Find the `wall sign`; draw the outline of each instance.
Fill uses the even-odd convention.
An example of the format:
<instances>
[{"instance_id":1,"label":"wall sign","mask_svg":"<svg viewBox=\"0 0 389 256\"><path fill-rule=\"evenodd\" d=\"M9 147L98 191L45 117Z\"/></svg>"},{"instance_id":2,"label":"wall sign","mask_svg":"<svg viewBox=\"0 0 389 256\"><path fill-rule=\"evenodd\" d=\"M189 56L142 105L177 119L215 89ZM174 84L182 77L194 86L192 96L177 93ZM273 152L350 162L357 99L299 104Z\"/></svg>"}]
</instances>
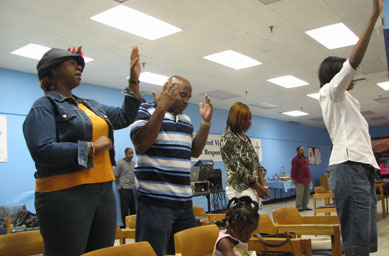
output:
<instances>
[{"instance_id":1,"label":"wall sign","mask_svg":"<svg viewBox=\"0 0 389 256\"><path fill-rule=\"evenodd\" d=\"M308 147L308 161L310 165L320 165L321 163L321 158L320 149L316 147Z\"/></svg>"},{"instance_id":2,"label":"wall sign","mask_svg":"<svg viewBox=\"0 0 389 256\"><path fill-rule=\"evenodd\" d=\"M220 145L221 135L215 134L209 134L208 137L207 142L199 158L192 158L191 161L206 160L212 160L215 162L221 162L223 161L221 157L220 149ZM253 145L258 155L259 159L259 161L262 161L262 151L261 140L258 138L250 138Z\"/></svg>"}]
</instances>

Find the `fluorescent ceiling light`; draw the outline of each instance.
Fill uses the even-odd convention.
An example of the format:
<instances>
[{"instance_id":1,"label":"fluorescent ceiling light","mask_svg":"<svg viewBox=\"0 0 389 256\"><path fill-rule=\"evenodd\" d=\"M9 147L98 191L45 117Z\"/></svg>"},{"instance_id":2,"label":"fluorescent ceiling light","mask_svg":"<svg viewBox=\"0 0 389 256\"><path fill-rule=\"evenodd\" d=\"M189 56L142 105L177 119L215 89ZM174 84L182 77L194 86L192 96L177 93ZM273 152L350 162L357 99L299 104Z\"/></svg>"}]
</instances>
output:
<instances>
[{"instance_id":1,"label":"fluorescent ceiling light","mask_svg":"<svg viewBox=\"0 0 389 256\"><path fill-rule=\"evenodd\" d=\"M324 46L329 49L333 49L340 48L352 45L354 45L358 42L359 38L346 26L342 23L335 24L311 30L304 32Z\"/></svg>"},{"instance_id":2,"label":"fluorescent ceiling light","mask_svg":"<svg viewBox=\"0 0 389 256\"><path fill-rule=\"evenodd\" d=\"M307 96L317 100L319 100L320 96L320 93L310 93L312 94L307 94Z\"/></svg>"},{"instance_id":3,"label":"fluorescent ceiling light","mask_svg":"<svg viewBox=\"0 0 389 256\"><path fill-rule=\"evenodd\" d=\"M169 77L167 76L154 73L150 72L142 72L140 75L139 80L142 82L163 86L167 81Z\"/></svg>"},{"instance_id":4,"label":"fluorescent ceiling light","mask_svg":"<svg viewBox=\"0 0 389 256\"><path fill-rule=\"evenodd\" d=\"M295 117L300 116L304 116L309 114L307 113L302 111L294 110L295 111L283 112L282 113L282 114L291 116Z\"/></svg>"},{"instance_id":5,"label":"fluorescent ceiling light","mask_svg":"<svg viewBox=\"0 0 389 256\"><path fill-rule=\"evenodd\" d=\"M29 44L24 46L11 52L11 54L13 54L21 56L38 60L40 60L45 53L51 48L43 46L36 44L31 43Z\"/></svg>"},{"instance_id":6,"label":"fluorescent ceiling light","mask_svg":"<svg viewBox=\"0 0 389 256\"><path fill-rule=\"evenodd\" d=\"M310 84L302 80L291 75L285 75L287 76L283 76L267 80L267 81L286 88L291 88L303 86Z\"/></svg>"},{"instance_id":7,"label":"fluorescent ceiling light","mask_svg":"<svg viewBox=\"0 0 389 256\"><path fill-rule=\"evenodd\" d=\"M85 56L83 56L85 63L87 63L92 61L95 59Z\"/></svg>"},{"instance_id":8,"label":"fluorescent ceiling light","mask_svg":"<svg viewBox=\"0 0 389 256\"><path fill-rule=\"evenodd\" d=\"M382 83L378 83L376 84L384 90L387 91L389 90L389 82L380 82Z\"/></svg>"},{"instance_id":9,"label":"fluorescent ceiling light","mask_svg":"<svg viewBox=\"0 0 389 256\"><path fill-rule=\"evenodd\" d=\"M261 65L262 63L252 58L232 50L227 50L221 52L202 57L203 58L234 69L237 70L246 68L254 66Z\"/></svg>"},{"instance_id":10,"label":"fluorescent ceiling light","mask_svg":"<svg viewBox=\"0 0 389 256\"><path fill-rule=\"evenodd\" d=\"M24 46L11 52L11 54L13 54L21 56L38 60L40 60L45 53L51 49L51 48L44 46L36 44L31 43L29 44ZM95 59L85 56L83 56L85 63L87 63L94 60Z\"/></svg>"},{"instance_id":11,"label":"fluorescent ceiling light","mask_svg":"<svg viewBox=\"0 0 389 256\"><path fill-rule=\"evenodd\" d=\"M154 40L160 38L182 31L181 29L158 19L146 14L122 5L120 5L115 7L98 14L89 18L93 20L101 23L124 31L150 40Z\"/></svg>"}]
</instances>

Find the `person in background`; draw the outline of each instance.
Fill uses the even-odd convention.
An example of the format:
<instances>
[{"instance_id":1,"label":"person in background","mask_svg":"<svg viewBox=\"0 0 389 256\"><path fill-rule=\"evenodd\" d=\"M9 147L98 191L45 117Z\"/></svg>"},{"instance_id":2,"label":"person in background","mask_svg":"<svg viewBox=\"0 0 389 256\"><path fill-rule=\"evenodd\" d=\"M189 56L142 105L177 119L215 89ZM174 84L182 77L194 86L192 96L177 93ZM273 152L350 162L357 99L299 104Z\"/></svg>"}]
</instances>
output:
<instances>
[{"instance_id":1,"label":"person in background","mask_svg":"<svg viewBox=\"0 0 389 256\"><path fill-rule=\"evenodd\" d=\"M120 199L121 213L123 224L125 227L125 219L129 214L136 214L135 201L133 190L135 180L134 173L133 168L134 170L135 163L132 159L134 153L132 148L125 148L125 157L120 160L117 164L115 170L115 181L119 190Z\"/></svg>"},{"instance_id":2,"label":"person in background","mask_svg":"<svg viewBox=\"0 0 389 256\"><path fill-rule=\"evenodd\" d=\"M201 126L197 134L193 139L193 128L190 117L182 113L189 103L192 93L192 87L187 79L177 76L171 76L163 87L160 96L153 92L155 102L145 103L140 106L137 119L130 128L131 137L137 154L135 172L136 178L137 202L136 241L148 241L158 256L163 256L166 250L168 254L174 254L174 233L195 226L195 219L192 207L192 193L190 182L191 157L199 157L206 143L211 124L213 110L210 99L205 94L205 104L199 103L200 114L202 118Z\"/></svg>"},{"instance_id":3,"label":"person in background","mask_svg":"<svg viewBox=\"0 0 389 256\"><path fill-rule=\"evenodd\" d=\"M252 115L248 106L240 102L235 102L231 107L228 116L226 129L221 138L220 148L221 154L226 170L226 193L229 199L236 197L238 198L244 195L250 196L250 198L261 206L261 198L270 198L269 191L264 178L263 168L259 163L259 159L250 139L244 132L248 131L251 126Z\"/></svg>"},{"instance_id":4,"label":"person in background","mask_svg":"<svg viewBox=\"0 0 389 256\"><path fill-rule=\"evenodd\" d=\"M45 53L38 63L37 68L41 87L45 94L35 101L24 122L23 129L25 140L36 167L36 179L35 204L40 230L44 243L44 255L49 256L78 256L86 252L106 247L113 246L116 232L116 204L111 181L115 179L112 167L115 163L113 130L120 129L127 127L134 121L141 101L138 79L140 72L140 65L138 47L133 47L131 55L129 86L124 89L124 101L122 107L113 107L101 104L93 99L85 99L75 95L71 92L80 85L82 75L85 65L81 50L73 48L67 51L62 49L54 48Z\"/></svg>"},{"instance_id":5,"label":"person in background","mask_svg":"<svg viewBox=\"0 0 389 256\"><path fill-rule=\"evenodd\" d=\"M296 207L300 212L306 210L312 210L308 205L310 197L310 184L311 180L309 167L308 164L308 159L304 155L304 147L300 146L296 148L297 156L293 158L292 163L291 177L294 185L296 186Z\"/></svg>"},{"instance_id":6,"label":"person in background","mask_svg":"<svg viewBox=\"0 0 389 256\"><path fill-rule=\"evenodd\" d=\"M337 213L341 227L343 250L347 256L357 255L364 256L377 251L377 226L376 222L377 204L374 175L375 169L379 168L373 153L371 139L367 122L360 112L360 103L348 92L353 89L355 76L358 68L365 54L373 29L382 9L383 0L373 0L372 13L357 43L348 59L330 56L323 60L319 67L320 93L319 101L322 111L323 119L333 144L328 170L328 181L334 196Z\"/></svg>"},{"instance_id":7,"label":"person in background","mask_svg":"<svg viewBox=\"0 0 389 256\"><path fill-rule=\"evenodd\" d=\"M230 200L227 206L228 211L225 219L227 231L225 233L221 231L215 244L213 255L216 256L245 256L249 255L248 248L248 242L252 234L258 228L259 217L258 210L259 206L257 202L252 200L249 196L243 196L239 198L234 197ZM232 209L229 208L232 203L233 205Z\"/></svg>"}]
</instances>

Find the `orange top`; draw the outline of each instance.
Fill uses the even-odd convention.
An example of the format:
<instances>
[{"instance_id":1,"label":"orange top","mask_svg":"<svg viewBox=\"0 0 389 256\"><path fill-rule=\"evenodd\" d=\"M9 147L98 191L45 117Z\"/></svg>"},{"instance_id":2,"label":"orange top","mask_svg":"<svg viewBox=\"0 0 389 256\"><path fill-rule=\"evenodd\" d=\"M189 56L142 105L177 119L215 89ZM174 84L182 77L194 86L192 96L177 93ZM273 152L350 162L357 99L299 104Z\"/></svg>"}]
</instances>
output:
<instances>
[{"instance_id":1,"label":"orange top","mask_svg":"<svg viewBox=\"0 0 389 256\"><path fill-rule=\"evenodd\" d=\"M81 171L41 178L36 179L36 192L49 192L61 190L84 184L97 183L112 181L115 180L108 150L105 150L94 154L93 163L94 168ZM97 140L100 136L108 136L108 123L80 102L78 105L80 109L84 111L90 119L92 124L92 142Z\"/></svg>"}]
</instances>

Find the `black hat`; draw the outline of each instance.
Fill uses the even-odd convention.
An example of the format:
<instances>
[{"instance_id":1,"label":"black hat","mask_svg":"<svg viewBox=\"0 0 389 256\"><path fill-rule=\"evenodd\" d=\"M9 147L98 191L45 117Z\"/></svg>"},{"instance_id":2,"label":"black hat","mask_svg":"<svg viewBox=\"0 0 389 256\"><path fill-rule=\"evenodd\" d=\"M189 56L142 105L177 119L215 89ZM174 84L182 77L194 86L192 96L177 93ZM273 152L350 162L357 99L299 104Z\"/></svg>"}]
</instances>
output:
<instances>
[{"instance_id":1,"label":"black hat","mask_svg":"<svg viewBox=\"0 0 389 256\"><path fill-rule=\"evenodd\" d=\"M77 60L78 64L82 66L82 70L84 69L85 63L85 62L83 57L79 55L63 49L55 48L53 48L46 52L40 60L37 65L38 76L39 80L42 80L49 72L52 67L60 64L65 61L69 59L74 58Z\"/></svg>"}]
</instances>

